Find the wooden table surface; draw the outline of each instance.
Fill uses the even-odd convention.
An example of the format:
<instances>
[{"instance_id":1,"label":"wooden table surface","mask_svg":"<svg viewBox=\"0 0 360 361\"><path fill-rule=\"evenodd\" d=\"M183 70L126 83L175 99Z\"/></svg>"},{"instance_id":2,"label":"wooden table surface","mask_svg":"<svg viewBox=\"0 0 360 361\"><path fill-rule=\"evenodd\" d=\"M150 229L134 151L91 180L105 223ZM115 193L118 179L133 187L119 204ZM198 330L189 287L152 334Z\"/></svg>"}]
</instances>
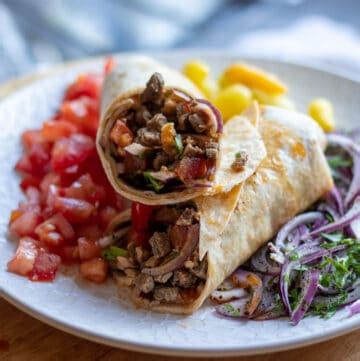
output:
<instances>
[{"instance_id":1,"label":"wooden table surface","mask_svg":"<svg viewBox=\"0 0 360 361\"><path fill-rule=\"evenodd\" d=\"M170 357L144 354L117 349L87 341L60 331L37 320L18 310L4 300L0 299L0 361L39 360L108 360L157 361L174 361L185 360L183 357ZM360 330L350 334L319 344L295 350L259 356L232 358L228 360L251 361L307 361L311 360L320 361L355 361L360 360ZM0 89L0 98L7 95L22 86L36 79L38 76L29 76L3 85ZM213 358L210 360L222 360L222 358ZM197 360L189 358L187 360Z\"/></svg>"}]
</instances>

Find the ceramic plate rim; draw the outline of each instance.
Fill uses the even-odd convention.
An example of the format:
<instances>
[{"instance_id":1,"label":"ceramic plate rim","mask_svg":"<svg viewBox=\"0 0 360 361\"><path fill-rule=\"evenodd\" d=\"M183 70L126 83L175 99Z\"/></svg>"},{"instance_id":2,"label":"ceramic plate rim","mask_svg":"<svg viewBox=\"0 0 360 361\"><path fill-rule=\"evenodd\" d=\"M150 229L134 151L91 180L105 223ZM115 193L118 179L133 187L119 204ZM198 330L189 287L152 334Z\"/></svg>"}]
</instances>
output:
<instances>
[{"instance_id":1,"label":"ceramic plate rim","mask_svg":"<svg viewBox=\"0 0 360 361\"><path fill-rule=\"evenodd\" d=\"M91 331L85 328L72 325L70 321L42 313L35 309L30 302L15 297L8 293L0 284L0 296L19 309L35 318L56 328L74 335L96 342L115 347L122 348L134 351L175 356L200 357L232 356L262 354L271 352L282 351L296 348L317 343L337 337L353 331L360 328L360 319L356 319L349 320L345 323L330 329L330 331L316 337L310 335L306 336L296 336L284 342L283 340L271 341L265 345L255 349L254 346L247 347L242 345L235 347L215 347L211 349L203 347L196 347L192 346L188 348L181 347L177 348L171 345L167 345L157 346L151 343L130 341L123 338L106 337L95 331ZM352 82L360 86L360 78L355 80L340 72L321 69L316 66L291 61L277 60L267 58L243 55L235 52L228 52L225 54L216 50L207 51L201 50L201 54L211 57L230 58L234 56L240 57L249 61L254 60L269 61L275 63L279 63L327 74ZM81 64L90 66L93 63L99 62L104 57L96 57L72 62L55 68L55 73L47 75L42 79L36 80L4 97L16 97L18 93L29 87L41 86L41 83L66 71ZM190 56L200 49L189 49L171 52L171 54L177 53ZM161 52L157 54L160 57L169 54L169 52ZM118 53L114 56L124 54L128 55L130 53Z\"/></svg>"}]
</instances>

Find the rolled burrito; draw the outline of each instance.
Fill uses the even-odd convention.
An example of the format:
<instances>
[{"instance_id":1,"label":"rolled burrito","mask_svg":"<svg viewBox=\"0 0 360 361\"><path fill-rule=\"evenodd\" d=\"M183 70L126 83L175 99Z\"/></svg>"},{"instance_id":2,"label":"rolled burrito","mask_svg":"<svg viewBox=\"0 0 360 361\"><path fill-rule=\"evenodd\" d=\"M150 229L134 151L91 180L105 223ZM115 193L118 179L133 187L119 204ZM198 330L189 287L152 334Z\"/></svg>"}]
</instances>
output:
<instances>
[{"instance_id":1,"label":"rolled burrito","mask_svg":"<svg viewBox=\"0 0 360 361\"><path fill-rule=\"evenodd\" d=\"M265 147L258 139L258 133L251 124L244 125L243 117L235 117L223 131L221 115L210 102L200 99L202 95L191 82L176 71L147 57L136 56L121 59L119 66L106 78L103 89L101 119L97 139L97 149L107 176L116 191L128 199L150 205L170 204L187 201L202 195L229 191L252 175L265 155ZM233 162L237 156L237 167Z\"/></svg>"},{"instance_id":2,"label":"rolled burrito","mask_svg":"<svg viewBox=\"0 0 360 361\"><path fill-rule=\"evenodd\" d=\"M127 221L127 225L114 221L111 239L117 239L122 255L112 260L111 265L118 285L124 290L128 290L134 303L139 307L177 314L190 314L200 307L204 301L237 267L243 263L261 246L274 237L281 226L300 212L304 211L330 190L333 185L331 174L323 152L326 142L325 134L309 117L290 111L273 107L263 107L259 128L267 150L267 157L262 162L255 174L229 192L207 197L201 197L189 202L153 207L133 203L131 219L129 212L120 216ZM228 209L233 209L228 220L223 218L223 214L228 215Z\"/></svg>"}]
</instances>

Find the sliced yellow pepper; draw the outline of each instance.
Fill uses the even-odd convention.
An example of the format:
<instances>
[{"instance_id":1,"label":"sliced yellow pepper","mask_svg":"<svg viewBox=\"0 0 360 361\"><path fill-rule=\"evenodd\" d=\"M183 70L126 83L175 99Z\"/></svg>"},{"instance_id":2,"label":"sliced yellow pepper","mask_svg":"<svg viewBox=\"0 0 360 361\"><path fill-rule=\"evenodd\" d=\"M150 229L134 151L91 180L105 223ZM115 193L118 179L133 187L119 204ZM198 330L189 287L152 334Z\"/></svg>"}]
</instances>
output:
<instances>
[{"instance_id":1,"label":"sliced yellow pepper","mask_svg":"<svg viewBox=\"0 0 360 361\"><path fill-rule=\"evenodd\" d=\"M253 89L257 89L269 94L275 95L284 94L287 90L287 86L283 83L274 75L264 71L261 69L254 66L243 63L235 63L237 64L230 65L224 72L220 79L221 86L225 87L230 85L240 83L245 85Z\"/></svg>"},{"instance_id":2,"label":"sliced yellow pepper","mask_svg":"<svg viewBox=\"0 0 360 361\"><path fill-rule=\"evenodd\" d=\"M250 89L243 85L237 84L228 87L219 91L217 95L214 99L214 104L220 111L225 121L236 115L240 114L249 106L252 99L252 93Z\"/></svg>"},{"instance_id":3,"label":"sliced yellow pepper","mask_svg":"<svg viewBox=\"0 0 360 361\"><path fill-rule=\"evenodd\" d=\"M288 109L293 110L295 109L295 105L294 103L288 96L284 95L270 95L261 91L257 90L253 90L254 98L261 104L276 106Z\"/></svg>"},{"instance_id":4,"label":"sliced yellow pepper","mask_svg":"<svg viewBox=\"0 0 360 361\"><path fill-rule=\"evenodd\" d=\"M210 72L208 65L202 62L197 60L193 60L185 64L183 71L184 75L186 76L197 85L202 84L208 76Z\"/></svg>"},{"instance_id":5,"label":"sliced yellow pepper","mask_svg":"<svg viewBox=\"0 0 360 361\"><path fill-rule=\"evenodd\" d=\"M309 115L320 125L325 132L330 132L334 130L335 126L334 111L332 103L328 100L324 98L315 98L309 103L308 110Z\"/></svg>"}]
</instances>

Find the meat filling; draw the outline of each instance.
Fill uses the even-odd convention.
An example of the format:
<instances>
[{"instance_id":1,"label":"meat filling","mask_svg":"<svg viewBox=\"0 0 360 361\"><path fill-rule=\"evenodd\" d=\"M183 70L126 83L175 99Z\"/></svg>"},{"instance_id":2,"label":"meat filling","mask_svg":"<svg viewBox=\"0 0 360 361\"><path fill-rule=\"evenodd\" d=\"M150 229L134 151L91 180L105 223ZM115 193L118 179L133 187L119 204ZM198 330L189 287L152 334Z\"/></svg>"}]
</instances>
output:
<instances>
[{"instance_id":1,"label":"meat filling","mask_svg":"<svg viewBox=\"0 0 360 361\"><path fill-rule=\"evenodd\" d=\"M132 288L133 295L141 302L149 302L153 304L166 303L175 303L184 304L192 302L198 296L202 289L207 275L207 263L206 258L200 262L198 253L199 233L199 215L192 203L172 206L163 206L154 209L151 216L149 237L139 245L135 245L138 241L134 240L133 230L119 243L126 249L126 256L118 256L115 261L111 262L111 266L121 280L120 284Z\"/></svg>"},{"instance_id":2,"label":"meat filling","mask_svg":"<svg viewBox=\"0 0 360 361\"><path fill-rule=\"evenodd\" d=\"M131 104L121 114L117 114L117 118L110 128L110 143L111 155L115 161L119 172L118 176L136 188L145 190L150 189L159 193L167 192L180 187L190 187L200 181L211 181L214 177L218 155L219 121L218 116L210 105L204 101L194 99L180 91L166 88L161 74L155 72L149 80L143 92L138 96L134 96L131 100Z\"/></svg>"}]
</instances>

